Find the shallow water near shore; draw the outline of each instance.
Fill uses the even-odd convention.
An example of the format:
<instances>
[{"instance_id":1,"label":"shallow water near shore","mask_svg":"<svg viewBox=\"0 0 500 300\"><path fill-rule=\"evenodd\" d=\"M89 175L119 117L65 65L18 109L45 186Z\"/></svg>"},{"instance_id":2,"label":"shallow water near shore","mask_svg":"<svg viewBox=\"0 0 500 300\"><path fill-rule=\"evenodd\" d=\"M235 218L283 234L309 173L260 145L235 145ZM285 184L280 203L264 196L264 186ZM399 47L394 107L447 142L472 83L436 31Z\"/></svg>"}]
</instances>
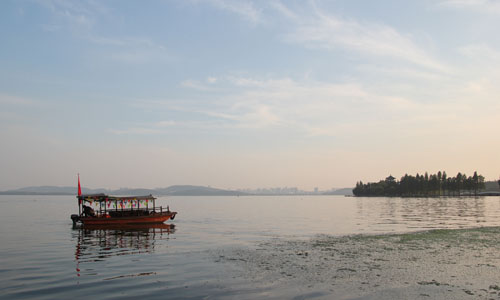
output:
<instances>
[{"instance_id":1,"label":"shallow water near shore","mask_svg":"<svg viewBox=\"0 0 500 300\"><path fill-rule=\"evenodd\" d=\"M339 237L321 235L307 241L277 239L260 243L257 249L242 249L222 250L217 253L220 262L240 265L242 276L252 281L280 286L274 296L278 298L310 298L333 299L444 299L500 299L500 252L497 247L500 242L500 227L485 227L470 229L446 229L404 234L362 235Z\"/></svg>"},{"instance_id":2,"label":"shallow water near shore","mask_svg":"<svg viewBox=\"0 0 500 300\"><path fill-rule=\"evenodd\" d=\"M77 209L76 198L68 196L0 196L0 299L100 298L106 299L146 297L154 299L248 299L263 298L330 299L399 299L403 298L462 299L499 299L500 253L496 248L500 241L500 197L466 198L353 198L337 196L221 197L160 197L158 203L180 213L171 225L131 229L95 229L73 228L69 216Z\"/></svg>"}]
</instances>

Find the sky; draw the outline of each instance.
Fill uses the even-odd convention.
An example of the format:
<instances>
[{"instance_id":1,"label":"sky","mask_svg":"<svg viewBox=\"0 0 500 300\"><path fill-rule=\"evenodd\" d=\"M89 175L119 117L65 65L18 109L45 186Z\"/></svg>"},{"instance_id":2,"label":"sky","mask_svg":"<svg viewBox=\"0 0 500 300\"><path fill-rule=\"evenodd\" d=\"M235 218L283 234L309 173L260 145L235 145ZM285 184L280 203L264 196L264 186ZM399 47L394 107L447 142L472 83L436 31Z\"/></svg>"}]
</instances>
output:
<instances>
[{"instance_id":1,"label":"sky","mask_svg":"<svg viewBox=\"0 0 500 300\"><path fill-rule=\"evenodd\" d=\"M207 0L113 1L6 0L0 2L0 190L42 185L75 185L78 172L84 187L95 188L141 187L150 188L189 184L231 189L277 187L296 187L307 190L352 187L358 181L377 181L391 174L398 178L404 175L445 170L450 176L460 172L470 175L476 170L488 180L498 180L500 173L500 34L500 0L390 0L272 1Z\"/></svg>"}]
</instances>

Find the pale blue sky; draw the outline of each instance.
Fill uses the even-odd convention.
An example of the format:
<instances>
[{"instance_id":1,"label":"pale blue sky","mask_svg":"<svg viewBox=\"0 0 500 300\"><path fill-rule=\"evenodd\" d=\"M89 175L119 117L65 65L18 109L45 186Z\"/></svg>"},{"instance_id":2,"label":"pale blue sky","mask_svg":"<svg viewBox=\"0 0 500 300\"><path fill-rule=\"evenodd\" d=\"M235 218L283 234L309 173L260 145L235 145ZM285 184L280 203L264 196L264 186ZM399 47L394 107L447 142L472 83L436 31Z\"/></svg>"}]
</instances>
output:
<instances>
[{"instance_id":1,"label":"pale blue sky","mask_svg":"<svg viewBox=\"0 0 500 300\"><path fill-rule=\"evenodd\" d=\"M490 180L497 180L500 173L500 146L498 130L500 123L500 1L484 0L388 1L231 1L227 0L143 1L27 1L0 1L0 190L30 185L72 185L78 171L86 187L159 187L177 184L196 184L227 188L294 186L304 189L353 186L357 180L374 181L391 174L399 178L406 173L447 171L451 175L459 171L471 174L476 170Z\"/></svg>"}]
</instances>

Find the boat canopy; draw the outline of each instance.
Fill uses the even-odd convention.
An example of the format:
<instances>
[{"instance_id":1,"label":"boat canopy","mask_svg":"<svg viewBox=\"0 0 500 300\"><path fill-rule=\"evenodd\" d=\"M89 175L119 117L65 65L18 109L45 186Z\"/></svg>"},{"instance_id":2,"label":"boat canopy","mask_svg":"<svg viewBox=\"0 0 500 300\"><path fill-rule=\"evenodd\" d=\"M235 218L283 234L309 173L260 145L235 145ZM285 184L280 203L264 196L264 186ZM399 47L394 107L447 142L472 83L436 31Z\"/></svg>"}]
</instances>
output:
<instances>
[{"instance_id":1,"label":"boat canopy","mask_svg":"<svg viewBox=\"0 0 500 300\"><path fill-rule=\"evenodd\" d=\"M101 193L97 194L83 194L77 197L79 200L89 202L91 201L96 202L117 201L134 200L132 201L141 200L155 200L156 198L151 195L141 196L112 196Z\"/></svg>"}]
</instances>

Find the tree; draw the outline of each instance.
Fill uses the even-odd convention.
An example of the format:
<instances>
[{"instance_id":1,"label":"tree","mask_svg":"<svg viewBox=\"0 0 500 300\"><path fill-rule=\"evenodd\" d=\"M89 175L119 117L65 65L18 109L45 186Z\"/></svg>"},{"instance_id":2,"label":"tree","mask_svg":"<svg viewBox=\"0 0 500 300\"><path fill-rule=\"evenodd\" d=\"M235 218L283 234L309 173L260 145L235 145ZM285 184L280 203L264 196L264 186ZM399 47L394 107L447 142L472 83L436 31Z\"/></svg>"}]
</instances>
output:
<instances>
[{"instance_id":1,"label":"tree","mask_svg":"<svg viewBox=\"0 0 500 300\"><path fill-rule=\"evenodd\" d=\"M438 183L438 194L440 197L442 190L442 175L441 171L438 171L437 177Z\"/></svg>"},{"instance_id":2,"label":"tree","mask_svg":"<svg viewBox=\"0 0 500 300\"><path fill-rule=\"evenodd\" d=\"M458 172L455 180L456 182L456 189L458 193L458 196L460 196L460 193L463 187L462 173Z\"/></svg>"},{"instance_id":3,"label":"tree","mask_svg":"<svg viewBox=\"0 0 500 300\"><path fill-rule=\"evenodd\" d=\"M477 196L477 192L479 188L479 177L477 173L477 171L475 171L472 177L473 188L474 190L474 195Z\"/></svg>"},{"instance_id":4,"label":"tree","mask_svg":"<svg viewBox=\"0 0 500 300\"><path fill-rule=\"evenodd\" d=\"M478 175L478 190L486 189L485 188L485 181L484 183L485 179L484 176L480 175Z\"/></svg>"},{"instance_id":5,"label":"tree","mask_svg":"<svg viewBox=\"0 0 500 300\"><path fill-rule=\"evenodd\" d=\"M473 191L476 196L478 191L485 188L484 177L474 172L474 175L469 177L459 172L456 177L448 177L445 171L440 171L436 174L428 174L426 171L423 175L417 174L414 176L406 174L397 182L394 177L390 176L385 179L378 182L368 183L364 184L360 181L356 183L356 187L352 190L355 196L427 196L456 195L460 196L462 192L467 191L470 195ZM500 186L500 178L498 182Z\"/></svg>"},{"instance_id":6,"label":"tree","mask_svg":"<svg viewBox=\"0 0 500 300\"><path fill-rule=\"evenodd\" d=\"M429 194L429 176L427 172L426 171L424 177L423 181L424 179L424 185L423 183L424 189L423 188L424 192L424 193L427 197Z\"/></svg>"},{"instance_id":7,"label":"tree","mask_svg":"<svg viewBox=\"0 0 500 300\"><path fill-rule=\"evenodd\" d=\"M448 195L453 194L451 195L455 195L456 185L456 179L452 177L448 177L450 178L447 178L447 182L446 184L448 188Z\"/></svg>"},{"instance_id":8,"label":"tree","mask_svg":"<svg viewBox=\"0 0 500 300\"><path fill-rule=\"evenodd\" d=\"M439 195L440 193L440 183L437 175L436 174L432 174L430 175L429 184L429 188L432 194L435 195Z\"/></svg>"},{"instance_id":9,"label":"tree","mask_svg":"<svg viewBox=\"0 0 500 300\"><path fill-rule=\"evenodd\" d=\"M447 189L447 175L445 171L444 170L442 176L441 180L442 184L442 187L444 191L445 193Z\"/></svg>"}]
</instances>

